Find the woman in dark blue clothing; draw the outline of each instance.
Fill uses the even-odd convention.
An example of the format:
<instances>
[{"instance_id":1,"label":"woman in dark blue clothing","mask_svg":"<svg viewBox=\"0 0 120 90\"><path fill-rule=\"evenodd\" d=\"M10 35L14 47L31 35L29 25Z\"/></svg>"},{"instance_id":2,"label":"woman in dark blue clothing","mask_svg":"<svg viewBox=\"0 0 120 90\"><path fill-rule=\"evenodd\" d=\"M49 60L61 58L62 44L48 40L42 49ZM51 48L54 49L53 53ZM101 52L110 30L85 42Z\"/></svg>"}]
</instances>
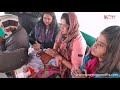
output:
<instances>
[{"instance_id":1,"label":"woman in dark blue clothing","mask_svg":"<svg viewBox=\"0 0 120 90\"><path fill-rule=\"evenodd\" d=\"M35 26L33 34L31 34L32 40L31 38L30 42L34 48L37 47L39 48L41 46L46 49L47 48L53 48L53 47L55 40L57 34L59 30L58 25L55 14L54 12L44 12L40 21L38 21L38 22ZM41 45L36 45L39 43ZM38 42L37 44L35 43Z\"/></svg>"}]
</instances>

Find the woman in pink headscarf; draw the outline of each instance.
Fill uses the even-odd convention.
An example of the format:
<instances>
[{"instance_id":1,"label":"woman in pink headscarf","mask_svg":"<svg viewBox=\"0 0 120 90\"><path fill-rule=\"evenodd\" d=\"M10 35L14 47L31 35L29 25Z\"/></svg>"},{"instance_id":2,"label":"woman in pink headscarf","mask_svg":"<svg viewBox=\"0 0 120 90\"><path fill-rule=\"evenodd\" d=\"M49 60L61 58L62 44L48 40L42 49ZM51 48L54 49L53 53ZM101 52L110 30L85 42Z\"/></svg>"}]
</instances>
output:
<instances>
[{"instance_id":1,"label":"woman in pink headscarf","mask_svg":"<svg viewBox=\"0 0 120 90\"><path fill-rule=\"evenodd\" d=\"M72 68L76 68L76 69L80 68L81 64L83 60L83 58L85 54L86 48L87 46L85 41L82 35L79 30L79 26L78 22L77 17L74 12L70 12L68 13L63 13L61 17L61 25L60 30L56 38L56 41L54 45L54 49L48 49L47 48L46 53L56 58L56 63L60 68L61 77L63 78L67 78L70 77L70 73Z\"/></svg>"}]
</instances>

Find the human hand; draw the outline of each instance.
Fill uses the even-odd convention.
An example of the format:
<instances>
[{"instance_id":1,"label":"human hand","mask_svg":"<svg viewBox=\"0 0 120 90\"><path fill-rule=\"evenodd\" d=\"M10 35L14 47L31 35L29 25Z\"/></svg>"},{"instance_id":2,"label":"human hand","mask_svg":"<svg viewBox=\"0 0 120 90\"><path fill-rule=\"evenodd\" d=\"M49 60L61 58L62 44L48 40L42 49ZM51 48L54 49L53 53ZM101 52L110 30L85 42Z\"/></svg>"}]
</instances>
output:
<instances>
[{"instance_id":1,"label":"human hand","mask_svg":"<svg viewBox=\"0 0 120 90\"><path fill-rule=\"evenodd\" d=\"M36 43L32 45L32 47L35 51L39 51L41 47L42 46L38 43Z\"/></svg>"},{"instance_id":2,"label":"human hand","mask_svg":"<svg viewBox=\"0 0 120 90\"><path fill-rule=\"evenodd\" d=\"M53 57L55 57L59 54L58 53L56 50L48 48L49 49L44 50L44 52Z\"/></svg>"}]
</instances>

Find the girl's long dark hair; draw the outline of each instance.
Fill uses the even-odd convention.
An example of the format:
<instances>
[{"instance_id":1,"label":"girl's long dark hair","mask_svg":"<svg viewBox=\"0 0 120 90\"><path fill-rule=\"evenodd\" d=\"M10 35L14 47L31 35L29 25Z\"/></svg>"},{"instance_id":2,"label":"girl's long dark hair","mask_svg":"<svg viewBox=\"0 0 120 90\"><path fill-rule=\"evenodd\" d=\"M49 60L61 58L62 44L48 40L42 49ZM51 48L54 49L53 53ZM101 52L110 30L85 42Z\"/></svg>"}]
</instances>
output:
<instances>
[{"instance_id":1,"label":"girl's long dark hair","mask_svg":"<svg viewBox=\"0 0 120 90\"><path fill-rule=\"evenodd\" d=\"M100 62L98 66L96 68L96 73L101 74L106 73L111 74L113 72L120 72L120 26L111 26L106 28L100 33L106 37L108 45L107 50L107 52L102 61L103 62Z\"/></svg>"},{"instance_id":2,"label":"girl's long dark hair","mask_svg":"<svg viewBox=\"0 0 120 90\"><path fill-rule=\"evenodd\" d=\"M45 26L44 21L43 23L43 18L44 14L46 14L51 15L53 19L50 25L50 28L52 28L57 25L58 25L55 13L53 12L43 12L41 20L40 19L41 24Z\"/></svg>"}]
</instances>

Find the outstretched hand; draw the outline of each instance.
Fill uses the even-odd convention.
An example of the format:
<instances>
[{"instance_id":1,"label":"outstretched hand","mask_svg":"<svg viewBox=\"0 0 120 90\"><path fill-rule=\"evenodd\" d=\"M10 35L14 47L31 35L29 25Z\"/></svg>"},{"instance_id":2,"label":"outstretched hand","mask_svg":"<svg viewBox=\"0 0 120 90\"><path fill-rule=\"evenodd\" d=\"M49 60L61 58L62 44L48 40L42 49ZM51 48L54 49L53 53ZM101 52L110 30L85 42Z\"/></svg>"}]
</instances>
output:
<instances>
[{"instance_id":1,"label":"outstretched hand","mask_svg":"<svg viewBox=\"0 0 120 90\"><path fill-rule=\"evenodd\" d=\"M32 45L32 47L35 51L39 51L41 47L42 46L38 43L36 43Z\"/></svg>"},{"instance_id":2,"label":"outstretched hand","mask_svg":"<svg viewBox=\"0 0 120 90\"><path fill-rule=\"evenodd\" d=\"M48 50L47 48L44 52L53 57L57 57L55 56L59 55L57 51L53 49L48 48Z\"/></svg>"}]
</instances>

